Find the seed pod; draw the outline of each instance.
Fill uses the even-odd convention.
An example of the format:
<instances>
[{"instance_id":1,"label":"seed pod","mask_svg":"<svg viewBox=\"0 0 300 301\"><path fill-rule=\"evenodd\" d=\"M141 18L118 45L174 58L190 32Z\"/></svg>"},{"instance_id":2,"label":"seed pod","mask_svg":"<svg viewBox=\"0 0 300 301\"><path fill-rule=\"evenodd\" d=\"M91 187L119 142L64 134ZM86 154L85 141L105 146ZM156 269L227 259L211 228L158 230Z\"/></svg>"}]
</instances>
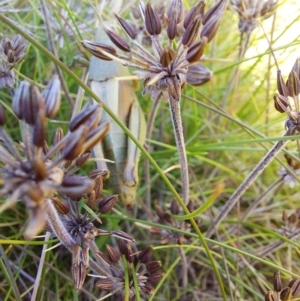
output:
<instances>
[{"instance_id":1,"label":"seed pod","mask_svg":"<svg viewBox=\"0 0 300 301\"><path fill-rule=\"evenodd\" d=\"M147 263L150 259L152 255L153 249L153 247L151 246L149 246L147 247L140 252L138 256L138 260L142 263Z\"/></svg>"},{"instance_id":2,"label":"seed pod","mask_svg":"<svg viewBox=\"0 0 300 301\"><path fill-rule=\"evenodd\" d=\"M48 118L52 118L56 116L60 107L61 102L60 85L60 81L57 75L52 77L52 78L42 93L42 96L45 102L46 115Z\"/></svg>"},{"instance_id":3,"label":"seed pod","mask_svg":"<svg viewBox=\"0 0 300 301\"><path fill-rule=\"evenodd\" d=\"M154 291L154 288L150 285L152 284L147 283L145 284L144 285L139 287L143 293L145 293L147 295L152 295Z\"/></svg>"},{"instance_id":4,"label":"seed pod","mask_svg":"<svg viewBox=\"0 0 300 301\"><path fill-rule=\"evenodd\" d=\"M100 290L108 292L112 291L114 287L114 281L112 279L108 278L103 278L96 282L96 286L100 288Z\"/></svg>"},{"instance_id":5,"label":"seed pod","mask_svg":"<svg viewBox=\"0 0 300 301\"><path fill-rule=\"evenodd\" d=\"M112 42L116 46L121 50L125 51L126 52L130 52L130 47L128 43L122 38L114 32L108 29L105 30L105 31L107 35Z\"/></svg>"},{"instance_id":6,"label":"seed pod","mask_svg":"<svg viewBox=\"0 0 300 301\"><path fill-rule=\"evenodd\" d=\"M158 15L156 11L155 11L150 3L147 3L145 11L145 22L146 28L149 34L152 35L159 35L162 29L160 20Z\"/></svg>"},{"instance_id":7,"label":"seed pod","mask_svg":"<svg viewBox=\"0 0 300 301\"><path fill-rule=\"evenodd\" d=\"M206 46L207 42L207 38L205 37L202 38L202 39L193 43L189 48L187 52L186 59L189 63L193 63L198 62L203 54L205 46Z\"/></svg>"},{"instance_id":8,"label":"seed pod","mask_svg":"<svg viewBox=\"0 0 300 301\"><path fill-rule=\"evenodd\" d=\"M146 268L149 273L151 273L156 270L160 268L162 265L160 261L150 261L146 263Z\"/></svg>"},{"instance_id":9,"label":"seed pod","mask_svg":"<svg viewBox=\"0 0 300 301\"><path fill-rule=\"evenodd\" d=\"M116 203L118 199L118 195L113 195L111 196L105 197L105 198L101 200L98 206L99 210L101 214L104 214L108 212L113 208Z\"/></svg>"},{"instance_id":10,"label":"seed pod","mask_svg":"<svg viewBox=\"0 0 300 301\"><path fill-rule=\"evenodd\" d=\"M226 0L220 0L220 1L210 8L205 14L203 18L203 25L204 25L209 22L213 22L211 21L214 20L213 23L214 23L218 20L220 20L220 18L226 6L227 2Z\"/></svg>"},{"instance_id":11,"label":"seed pod","mask_svg":"<svg viewBox=\"0 0 300 301\"><path fill-rule=\"evenodd\" d=\"M292 292L290 287L287 287L283 289L280 294L280 299L283 301L290 301L292 297Z\"/></svg>"},{"instance_id":12,"label":"seed pod","mask_svg":"<svg viewBox=\"0 0 300 301\"><path fill-rule=\"evenodd\" d=\"M161 63L163 67L168 67L172 62L175 56L174 50L172 48L168 47L164 49L160 59L160 63Z\"/></svg>"},{"instance_id":13,"label":"seed pod","mask_svg":"<svg viewBox=\"0 0 300 301\"><path fill-rule=\"evenodd\" d=\"M58 198L57 197L53 197L52 200L53 204L58 212L60 214L64 215L69 213L70 211L70 206L66 203L62 201Z\"/></svg>"},{"instance_id":14,"label":"seed pod","mask_svg":"<svg viewBox=\"0 0 300 301\"><path fill-rule=\"evenodd\" d=\"M28 97L23 98L23 118L28 124L33 125L36 123L40 109L43 109L44 105L44 101L38 89L35 85L31 84L30 83Z\"/></svg>"},{"instance_id":15,"label":"seed pod","mask_svg":"<svg viewBox=\"0 0 300 301\"><path fill-rule=\"evenodd\" d=\"M120 25L125 32L130 38L134 40L136 38L137 34L136 30L132 24L122 18L119 15L115 14L114 14L118 21Z\"/></svg>"},{"instance_id":16,"label":"seed pod","mask_svg":"<svg viewBox=\"0 0 300 301\"><path fill-rule=\"evenodd\" d=\"M289 103L288 98L280 94L276 93L274 95L274 106L277 111L281 113L287 112L289 105Z\"/></svg>"},{"instance_id":17,"label":"seed pod","mask_svg":"<svg viewBox=\"0 0 300 301\"><path fill-rule=\"evenodd\" d=\"M100 59L110 61L113 59L105 55L104 51L111 55L115 57L117 57L117 55L116 50L112 47L102 43L91 41L83 40L81 43L91 54Z\"/></svg>"},{"instance_id":18,"label":"seed pod","mask_svg":"<svg viewBox=\"0 0 300 301\"><path fill-rule=\"evenodd\" d=\"M300 82L298 77L296 73L297 72L291 71L289 74L288 80L287 80L286 84L288 91L288 95L293 98L295 98L299 95L300 91Z\"/></svg>"},{"instance_id":19,"label":"seed pod","mask_svg":"<svg viewBox=\"0 0 300 301\"><path fill-rule=\"evenodd\" d=\"M277 88L280 95L287 97L288 95L288 89L286 85L283 80L281 73L281 72L279 69L277 72Z\"/></svg>"},{"instance_id":20,"label":"seed pod","mask_svg":"<svg viewBox=\"0 0 300 301\"><path fill-rule=\"evenodd\" d=\"M189 46L190 45L198 38L201 24L201 18L200 16L196 16L184 33L181 41L183 45Z\"/></svg>"},{"instance_id":21,"label":"seed pod","mask_svg":"<svg viewBox=\"0 0 300 301\"><path fill-rule=\"evenodd\" d=\"M182 0L171 0L171 1L168 7L167 12L168 19L170 20L174 19L176 24L178 24L182 21L184 13L183 3Z\"/></svg>"},{"instance_id":22,"label":"seed pod","mask_svg":"<svg viewBox=\"0 0 300 301\"><path fill-rule=\"evenodd\" d=\"M177 201L175 200L174 200L171 202L171 206L170 210L173 215L178 215L180 211L180 209Z\"/></svg>"},{"instance_id":23,"label":"seed pod","mask_svg":"<svg viewBox=\"0 0 300 301\"><path fill-rule=\"evenodd\" d=\"M12 104L12 108L15 115L20 119L24 118L23 117L23 105L24 99L29 98L30 90L30 83L26 81L22 81L17 89L13 98Z\"/></svg>"},{"instance_id":24,"label":"seed pod","mask_svg":"<svg viewBox=\"0 0 300 301\"><path fill-rule=\"evenodd\" d=\"M186 77L187 83L192 85L194 86L198 86L203 84L210 80L212 77L212 71L207 68L201 64L196 64L198 65L192 65L188 67L188 69Z\"/></svg>"},{"instance_id":25,"label":"seed pod","mask_svg":"<svg viewBox=\"0 0 300 301\"><path fill-rule=\"evenodd\" d=\"M274 289L276 292L280 292L282 290L282 286L280 274L280 271L276 271L274 274L273 279L273 283Z\"/></svg>"},{"instance_id":26,"label":"seed pod","mask_svg":"<svg viewBox=\"0 0 300 301\"><path fill-rule=\"evenodd\" d=\"M64 148L63 152L63 156L65 160L73 160L77 158L83 151L83 143L85 142L87 134L88 134L88 127L84 125L82 125L75 131L70 135Z\"/></svg>"},{"instance_id":27,"label":"seed pod","mask_svg":"<svg viewBox=\"0 0 300 301\"><path fill-rule=\"evenodd\" d=\"M46 138L46 119L44 114L40 113L36 121L33 132L33 144L38 147L42 148L44 146L44 142Z\"/></svg>"},{"instance_id":28,"label":"seed pod","mask_svg":"<svg viewBox=\"0 0 300 301\"><path fill-rule=\"evenodd\" d=\"M187 14L186 14L183 25L185 29L187 29L191 23L192 23L196 16L200 15L201 19L203 18L205 5L204 1L201 0L193 7L190 10Z\"/></svg>"},{"instance_id":29,"label":"seed pod","mask_svg":"<svg viewBox=\"0 0 300 301\"><path fill-rule=\"evenodd\" d=\"M277 299L276 297L275 299L274 292L272 291L268 291L268 292L265 296L265 301L276 301Z\"/></svg>"},{"instance_id":30,"label":"seed pod","mask_svg":"<svg viewBox=\"0 0 300 301\"><path fill-rule=\"evenodd\" d=\"M152 274L148 277L148 281L150 284L154 284L160 281L164 275L164 273L158 272L153 274Z\"/></svg>"},{"instance_id":31,"label":"seed pod","mask_svg":"<svg viewBox=\"0 0 300 301\"><path fill-rule=\"evenodd\" d=\"M163 220L166 213L161 206L157 205L155 207L156 214L157 214L159 218Z\"/></svg>"},{"instance_id":32,"label":"seed pod","mask_svg":"<svg viewBox=\"0 0 300 301\"><path fill-rule=\"evenodd\" d=\"M69 124L69 130L72 132L79 128L82 124L83 125L87 126L90 130L97 126L100 120L102 112L102 108L99 104L95 104L88 107L83 110L72 119Z\"/></svg>"},{"instance_id":33,"label":"seed pod","mask_svg":"<svg viewBox=\"0 0 300 301\"><path fill-rule=\"evenodd\" d=\"M106 248L108 252L108 255L112 263L117 263L119 261L120 257L120 253L115 249L109 245L106 245Z\"/></svg>"},{"instance_id":34,"label":"seed pod","mask_svg":"<svg viewBox=\"0 0 300 301\"><path fill-rule=\"evenodd\" d=\"M293 279L289 282L288 287L292 288L291 289L292 295L294 296L298 296L298 295L300 291L300 280L299 278L295 278Z\"/></svg>"},{"instance_id":35,"label":"seed pod","mask_svg":"<svg viewBox=\"0 0 300 301\"><path fill-rule=\"evenodd\" d=\"M169 39L172 40L175 38L176 34L177 27L176 24L176 20L175 18L171 18L168 25L167 30L167 34Z\"/></svg>"}]
</instances>

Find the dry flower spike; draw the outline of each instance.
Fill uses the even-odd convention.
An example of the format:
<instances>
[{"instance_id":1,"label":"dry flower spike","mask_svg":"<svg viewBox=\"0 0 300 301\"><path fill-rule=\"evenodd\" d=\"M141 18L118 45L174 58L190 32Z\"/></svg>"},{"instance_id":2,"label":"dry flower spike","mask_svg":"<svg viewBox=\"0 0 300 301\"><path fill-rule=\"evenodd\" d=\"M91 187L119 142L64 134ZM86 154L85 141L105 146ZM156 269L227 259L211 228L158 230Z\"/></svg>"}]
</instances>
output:
<instances>
[{"instance_id":1,"label":"dry flower spike","mask_svg":"<svg viewBox=\"0 0 300 301\"><path fill-rule=\"evenodd\" d=\"M204 4L202 0L188 12L183 20L183 5L182 1L176 0L171 0L167 10L167 14L166 31L169 42L166 46L162 44L163 38L163 28L159 14L150 3L144 4L140 2L140 11L145 23L145 27L151 40L152 50L149 51L137 42L134 28L130 23L119 16L116 16L118 21L126 36L130 39L130 44L114 31L110 29L106 29L106 33L114 45L120 50L125 52L125 55L117 53L114 48L92 41L82 41L83 46L95 56L101 59L108 60L113 59L118 61L125 65L136 69L136 75L140 78L144 80L144 95L152 87L157 90L161 91L169 102L181 167L183 194L183 198L186 204L189 202L189 188L188 169L180 110L181 91L187 83L197 85L204 83L211 78L211 72L199 63L205 46L215 36L223 13L227 4L227 0L221 0L204 14ZM177 29L177 25L181 22L183 22L185 29L179 38L176 37ZM197 78L200 74L201 79Z\"/></svg>"}]
</instances>

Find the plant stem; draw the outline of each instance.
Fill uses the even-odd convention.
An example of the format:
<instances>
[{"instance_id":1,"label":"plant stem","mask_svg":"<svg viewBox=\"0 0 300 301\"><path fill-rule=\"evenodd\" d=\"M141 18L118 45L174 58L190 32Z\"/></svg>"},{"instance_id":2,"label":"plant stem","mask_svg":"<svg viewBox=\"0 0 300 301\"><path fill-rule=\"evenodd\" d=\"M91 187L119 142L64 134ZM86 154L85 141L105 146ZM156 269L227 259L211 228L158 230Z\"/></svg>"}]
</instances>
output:
<instances>
[{"instance_id":1,"label":"plant stem","mask_svg":"<svg viewBox=\"0 0 300 301\"><path fill-rule=\"evenodd\" d=\"M183 133L183 129L181 116L180 109L180 101L171 97L169 97L170 108L174 130L176 142L178 150L179 159L181 168L182 186L182 190L183 200L185 204L188 204L189 200L189 183L188 166L186 153Z\"/></svg>"},{"instance_id":2,"label":"plant stem","mask_svg":"<svg viewBox=\"0 0 300 301\"><path fill-rule=\"evenodd\" d=\"M287 142L282 140L276 143L273 147L258 164L256 167L248 176L237 189L224 206L218 216L215 220L212 225L208 230L206 236L207 238L211 237L211 236L220 223L224 220L229 212L237 202L243 194L252 184L257 178L266 168L268 165L275 157L281 149ZM289 132L286 132L284 136L287 136Z\"/></svg>"}]
</instances>

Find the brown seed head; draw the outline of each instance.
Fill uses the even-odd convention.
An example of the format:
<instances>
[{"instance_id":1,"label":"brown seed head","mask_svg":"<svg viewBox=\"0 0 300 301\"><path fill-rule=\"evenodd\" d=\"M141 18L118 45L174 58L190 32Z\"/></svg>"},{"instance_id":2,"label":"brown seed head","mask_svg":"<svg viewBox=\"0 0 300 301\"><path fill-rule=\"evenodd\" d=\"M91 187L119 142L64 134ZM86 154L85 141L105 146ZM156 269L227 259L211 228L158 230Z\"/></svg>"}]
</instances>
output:
<instances>
[{"instance_id":1,"label":"brown seed head","mask_svg":"<svg viewBox=\"0 0 300 301\"><path fill-rule=\"evenodd\" d=\"M105 44L93 41L91 41L83 40L81 43L91 54L100 59L110 61L113 59L105 55L104 51L116 57L117 57L117 55L116 50L112 47Z\"/></svg>"},{"instance_id":2,"label":"brown seed head","mask_svg":"<svg viewBox=\"0 0 300 301\"><path fill-rule=\"evenodd\" d=\"M299 278L295 278L293 279L289 282L288 287L292 288L291 289L291 291L293 296L298 296L300 292L300 280Z\"/></svg>"},{"instance_id":3,"label":"brown seed head","mask_svg":"<svg viewBox=\"0 0 300 301\"><path fill-rule=\"evenodd\" d=\"M187 75L186 77L187 83L192 85L194 86L198 86L203 84L210 80L212 77L212 71L200 64L196 64L198 65L192 65L188 67Z\"/></svg>"},{"instance_id":4,"label":"brown seed head","mask_svg":"<svg viewBox=\"0 0 300 301\"><path fill-rule=\"evenodd\" d=\"M285 288L281 291L280 296L281 301L290 301L292 297L292 291L290 287L287 287Z\"/></svg>"},{"instance_id":5,"label":"brown seed head","mask_svg":"<svg viewBox=\"0 0 300 301\"><path fill-rule=\"evenodd\" d=\"M160 63L161 63L163 67L168 67L172 62L175 56L175 54L172 48L168 47L166 47L163 52L160 59Z\"/></svg>"},{"instance_id":6,"label":"brown seed head","mask_svg":"<svg viewBox=\"0 0 300 301\"><path fill-rule=\"evenodd\" d=\"M192 22L195 18L195 17L199 15L201 18L202 19L204 15L204 11L205 5L204 1L200 0L194 7L193 6L190 10L186 15L184 21L183 25L186 30Z\"/></svg>"},{"instance_id":7,"label":"brown seed head","mask_svg":"<svg viewBox=\"0 0 300 301\"><path fill-rule=\"evenodd\" d=\"M288 97L282 95L277 93L275 93L273 98L274 100L274 106L277 111L281 113L282 113L286 112L289 106L289 102Z\"/></svg>"},{"instance_id":8,"label":"brown seed head","mask_svg":"<svg viewBox=\"0 0 300 301\"><path fill-rule=\"evenodd\" d=\"M185 31L182 38L182 44L188 46L192 44L198 37L201 24L201 16L199 15L197 16L196 16Z\"/></svg>"},{"instance_id":9,"label":"brown seed head","mask_svg":"<svg viewBox=\"0 0 300 301\"><path fill-rule=\"evenodd\" d=\"M300 82L298 77L296 73L292 70L289 74L288 80L287 80L286 84L288 91L288 95L293 98L295 99L299 94L300 92Z\"/></svg>"},{"instance_id":10,"label":"brown seed head","mask_svg":"<svg viewBox=\"0 0 300 301\"><path fill-rule=\"evenodd\" d=\"M106 197L100 201L98 206L100 213L104 214L108 212L113 208L116 203L118 199L118 195L114 195Z\"/></svg>"},{"instance_id":11,"label":"brown seed head","mask_svg":"<svg viewBox=\"0 0 300 301\"><path fill-rule=\"evenodd\" d=\"M96 286L100 288L102 291L106 291L109 292L113 290L114 281L112 279L108 278L103 278L96 282Z\"/></svg>"},{"instance_id":12,"label":"brown seed head","mask_svg":"<svg viewBox=\"0 0 300 301\"><path fill-rule=\"evenodd\" d=\"M265 296L265 301L276 301L277 299L277 297L276 299L273 291L268 291L266 295Z\"/></svg>"},{"instance_id":13,"label":"brown seed head","mask_svg":"<svg viewBox=\"0 0 300 301\"><path fill-rule=\"evenodd\" d=\"M138 256L138 260L142 263L147 263L151 258L153 251L153 247L151 246L149 246L147 247L140 252Z\"/></svg>"},{"instance_id":14,"label":"brown seed head","mask_svg":"<svg viewBox=\"0 0 300 301\"><path fill-rule=\"evenodd\" d=\"M6 120L6 115L3 107L0 103L0 126L3 126L5 124Z\"/></svg>"},{"instance_id":15,"label":"brown seed head","mask_svg":"<svg viewBox=\"0 0 300 301\"><path fill-rule=\"evenodd\" d=\"M287 97L288 95L288 89L282 77L281 72L279 69L277 72L277 88L280 95Z\"/></svg>"},{"instance_id":16,"label":"brown seed head","mask_svg":"<svg viewBox=\"0 0 300 301\"><path fill-rule=\"evenodd\" d=\"M106 245L106 250L107 248L108 255L112 263L117 263L119 261L120 257L120 253L115 249L109 245Z\"/></svg>"},{"instance_id":17,"label":"brown seed head","mask_svg":"<svg viewBox=\"0 0 300 301\"><path fill-rule=\"evenodd\" d=\"M186 59L187 61L191 63L195 63L198 62L203 54L205 46L206 46L208 40L205 36L198 41L194 42L189 48L187 52Z\"/></svg>"}]
</instances>

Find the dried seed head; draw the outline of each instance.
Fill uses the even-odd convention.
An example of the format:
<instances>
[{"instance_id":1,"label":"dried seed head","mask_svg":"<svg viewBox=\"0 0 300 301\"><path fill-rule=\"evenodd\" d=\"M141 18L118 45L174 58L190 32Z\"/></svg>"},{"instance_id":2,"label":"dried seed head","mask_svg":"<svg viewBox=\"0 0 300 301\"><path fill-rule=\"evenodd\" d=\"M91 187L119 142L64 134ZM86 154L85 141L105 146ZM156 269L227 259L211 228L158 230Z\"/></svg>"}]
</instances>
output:
<instances>
[{"instance_id":1,"label":"dried seed head","mask_svg":"<svg viewBox=\"0 0 300 301\"><path fill-rule=\"evenodd\" d=\"M110 127L110 123L108 122L104 122L106 123L103 123L99 126L89 131L85 142L83 147L84 151L87 151L91 149L97 144L104 139L108 132Z\"/></svg>"},{"instance_id":2,"label":"dried seed head","mask_svg":"<svg viewBox=\"0 0 300 301\"><path fill-rule=\"evenodd\" d=\"M61 193L70 197L79 197L86 193L90 192L93 187L93 181L86 177L74 176L75 175L71 175L64 177L59 189L60 193Z\"/></svg>"},{"instance_id":3,"label":"dried seed head","mask_svg":"<svg viewBox=\"0 0 300 301\"><path fill-rule=\"evenodd\" d=\"M187 52L186 59L188 62L193 63L194 63L200 60L201 56L203 55L204 49L208 41L206 37L204 37L199 40L199 41L194 42L189 48Z\"/></svg>"},{"instance_id":4,"label":"dried seed head","mask_svg":"<svg viewBox=\"0 0 300 301\"><path fill-rule=\"evenodd\" d=\"M175 56L175 53L172 48L168 47L166 47L163 51L163 52L160 59L160 63L161 63L163 67L168 67L171 63L173 60Z\"/></svg>"},{"instance_id":5,"label":"dried seed head","mask_svg":"<svg viewBox=\"0 0 300 301\"><path fill-rule=\"evenodd\" d=\"M162 29L161 24L159 17L157 13L154 9L150 3L147 3L145 11L145 22L146 28L149 34L152 35L159 35Z\"/></svg>"},{"instance_id":6,"label":"dried seed head","mask_svg":"<svg viewBox=\"0 0 300 301\"><path fill-rule=\"evenodd\" d=\"M126 52L130 52L131 49L130 48L129 44L122 38L114 32L108 29L105 30L105 31L107 35L113 44L116 46L121 50L125 51Z\"/></svg>"},{"instance_id":7,"label":"dried seed head","mask_svg":"<svg viewBox=\"0 0 300 301\"><path fill-rule=\"evenodd\" d=\"M288 218L288 222L292 225L297 223L298 219L298 217L296 213L291 214Z\"/></svg>"},{"instance_id":8,"label":"dried seed head","mask_svg":"<svg viewBox=\"0 0 300 301\"><path fill-rule=\"evenodd\" d=\"M204 15L205 2L201 0L193 7L190 10L186 15L184 21L183 25L186 30L192 22L195 18L195 17L199 15L202 19Z\"/></svg>"},{"instance_id":9,"label":"dried seed head","mask_svg":"<svg viewBox=\"0 0 300 301\"><path fill-rule=\"evenodd\" d=\"M42 96L45 102L46 114L47 118L52 118L56 116L60 107L61 102L60 85L60 81L57 75L52 77L52 78L42 93Z\"/></svg>"},{"instance_id":10,"label":"dried seed head","mask_svg":"<svg viewBox=\"0 0 300 301\"><path fill-rule=\"evenodd\" d=\"M137 34L136 30L132 24L125 20L120 17L119 15L115 14L114 14L118 21L120 25L125 32L130 38L134 40L136 38ZM132 8L133 10L133 7Z\"/></svg>"},{"instance_id":11,"label":"dried seed head","mask_svg":"<svg viewBox=\"0 0 300 301\"><path fill-rule=\"evenodd\" d=\"M274 289L276 292L280 292L282 290L282 286L280 274L280 271L276 271L274 274L273 279L273 283Z\"/></svg>"},{"instance_id":12,"label":"dried seed head","mask_svg":"<svg viewBox=\"0 0 300 301\"><path fill-rule=\"evenodd\" d=\"M88 151L86 152L79 157L75 162L75 165L78 167L82 167L91 157L91 152Z\"/></svg>"},{"instance_id":13,"label":"dried seed head","mask_svg":"<svg viewBox=\"0 0 300 301\"><path fill-rule=\"evenodd\" d=\"M194 86L198 86L203 84L210 80L212 77L212 71L200 64L195 65L189 66L187 73L186 79L188 84L190 84Z\"/></svg>"},{"instance_id":14,"label":"dried seed head","mask_svg":"<svg viewBox=\"0 0 300 301\"><path fill-rule=\"evenodd\" d=\"M104 54L103 51L108 53L116 57L117 57L117 55L116 50L112 47L102 43L96 42L92 42L85 40L84 40L81 42L84 47L85 48L93 55L98 58L104 60L111 61L112 59Z\"/></svg>"},{"instance_id":15,"label":"dried seed head","mask_svg":"<svg viewBox=\"0 0 300 301\"><path fill-rule=\"evenodd\" d=\"M104 214L108 212L113 208L116 203L118 199L118 195L114 195L106 197L105 198L101 200L98 206L100 213Z\"/></svg>"}]
</instances>

